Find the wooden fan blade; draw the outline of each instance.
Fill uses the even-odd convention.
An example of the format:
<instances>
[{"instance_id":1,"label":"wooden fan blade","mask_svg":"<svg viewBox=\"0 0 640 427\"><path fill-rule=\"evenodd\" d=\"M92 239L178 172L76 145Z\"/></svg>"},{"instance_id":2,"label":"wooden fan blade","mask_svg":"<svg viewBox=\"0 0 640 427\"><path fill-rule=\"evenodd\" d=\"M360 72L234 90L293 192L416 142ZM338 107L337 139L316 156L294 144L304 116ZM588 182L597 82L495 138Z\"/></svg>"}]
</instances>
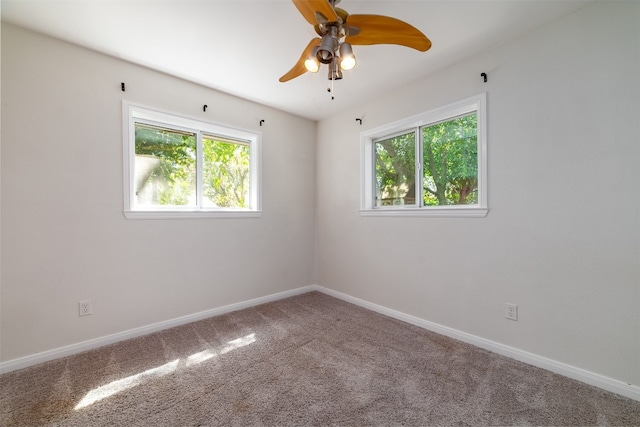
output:
<instances>
[{"instance_id":1,"label":"wooden fan blade","mask_svg":"<svg viewBox=\"0 0 640 427\"><path fill-rule=\"evenodd\" d=\"M315 25L319 23L315 12L317 12L324 16L327 20L327 22L332 22L339 21L335 11L327 0L292 0L294 4L303 16L311 25Z\"/></svg>"},{"instance_id":2,"label":"wooden fan blade","mask_svg":"<svg viewBox=\"0 0 640 427\"><path fill-rule=\"evenodd\" d=\"M309 57L312 51L315 47L320 45L321 39L319 38L315 38L310 41L297 62L288 72L279 79L280 82L286 82L303 74L308 71L307 70L304 64L305 60Z\"/></svg>"},{"instance_id":3,"label":"wooden fan blade","mask_svg":"<svg viewBox=\"0 0 640 427\"><path fill-rule=\"evenodd\" d=\"M400 45L412 48L423 52L428 50L431 46L431 41L420 31L411 25L403 21L390 17L378 15L349 15L347 18L347 24L360 30L358 34L345 37L345 41L353 45L392 44Z\"/></svg>"}]
</instances>

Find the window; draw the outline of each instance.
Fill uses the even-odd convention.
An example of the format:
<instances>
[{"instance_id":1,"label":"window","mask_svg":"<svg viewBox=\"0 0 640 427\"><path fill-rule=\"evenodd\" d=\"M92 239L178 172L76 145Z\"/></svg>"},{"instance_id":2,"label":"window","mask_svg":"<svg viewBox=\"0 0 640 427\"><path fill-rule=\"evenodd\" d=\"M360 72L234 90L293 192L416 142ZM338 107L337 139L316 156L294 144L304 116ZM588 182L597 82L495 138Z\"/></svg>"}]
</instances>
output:
<instances>
[{"instance_id":1,"label":"window","mask_svg":"<svg viewBox=\"0 0 640 427\"><path fill-rule=\"evenodd\" d=\"M361 136L363 166L362 171L362 215L460 216L473 216L484 217L487 213L487 174L485 93L453 104L365 132Z\"/></svg>"},{"instance_id":2,"label":"window","mask_svg":"<svg viewBox=\"0 0 640 427\"><path fill-rule=\"evenodd\" d=\"M259 135L255 133L234 129L136 106L125 102L123 106L124 122L124 171L125 217L130 218L238 217L260 215L260 205L258 173L259 163Z\"/></svg>"}]
</instances>

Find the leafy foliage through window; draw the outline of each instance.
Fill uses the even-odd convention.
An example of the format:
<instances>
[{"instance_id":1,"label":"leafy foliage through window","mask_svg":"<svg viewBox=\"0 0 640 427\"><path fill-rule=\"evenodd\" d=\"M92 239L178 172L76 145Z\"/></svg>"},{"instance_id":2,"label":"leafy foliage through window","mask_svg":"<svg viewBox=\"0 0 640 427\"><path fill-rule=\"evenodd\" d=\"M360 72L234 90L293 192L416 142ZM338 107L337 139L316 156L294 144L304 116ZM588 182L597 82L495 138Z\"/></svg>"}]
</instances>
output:
<instances>
[{"instance_id":1,"label":"leafy foliage through window","mask_svg":"<svg viewBox=\"0 0 640 427\"><path fill-rule=\"evenodd\" d=\"M129 210L162 211L186 211L257 210L257 178L255 156L257 136L245 132L141 109L129 106L130 133L127 149L130 154L128 167L131 184L129 198Z\"/></svg>"},{"instance_id":2,"label":"leafy foliage through window","mask_svg":"<svg viewBox=\"0 0 640 427\"><path fill-rule=\"evenodd\" d=\"M196 138L194 133L185 133L170 129L165 129L140 123L135 123L135 202L137 206L185 206L191 203L195 203L196 193Z\"/></svg>"},{"instance_id":3,"label":"leafy foliage through window","mask_svg":"<svg viewBox=\"0 0 640 427\"><path fill-rule=\"evenodd\" d=\"M250 148L248 143L228 141L211 136L203 138L204 162L204 185L203 189L206 202L214 206L247 208L249 200L250 180L249 170Z\"/></svg>"},{"instance_id":4,"label":"leafy foliage through window","mask_svg":"<svg viewBox=\"0 0 640 427\"><path fill-rule=\"evenodd\" d=\"M440 213L445 212L442 208L450 208L451 215L486 216L486 150L484 100L483 95L362 134L365 160L363 210L380 210L419 209L426 213L431 208L438 208ZM474 208L479 208L477 215L469 212ZM463 208L468 210L461 214Z\"/></svg>"},{"instance_id":5,"label":"leafy foliage through window","mask_svg":"<svg viewBox=\"0 0 640 427\"><path fill-rule=\"evenodd\" d=\"M421 180L416 180L416 150L422 160L422 191L418 190L418 197L421 197L423 206L476 204L478 191L477 164L477 113L471 114L417 129L375 142L376 180L376 206L399 205L416 205L416 183ZM416 136L421 137L421 148L416 146Z\"/></svg>"},{"instance_id":6,"label":"leafy foliage through window","mask_svg":"<svg viewBox=\"0 0 640 427\"><path fill-rule=\"evenodd\" d=\"M478 196L477 115L475 112L469 115L422 128L422 136L424 181L424 205L454 205L477 204Z\"/></svg>"}]
</instances>

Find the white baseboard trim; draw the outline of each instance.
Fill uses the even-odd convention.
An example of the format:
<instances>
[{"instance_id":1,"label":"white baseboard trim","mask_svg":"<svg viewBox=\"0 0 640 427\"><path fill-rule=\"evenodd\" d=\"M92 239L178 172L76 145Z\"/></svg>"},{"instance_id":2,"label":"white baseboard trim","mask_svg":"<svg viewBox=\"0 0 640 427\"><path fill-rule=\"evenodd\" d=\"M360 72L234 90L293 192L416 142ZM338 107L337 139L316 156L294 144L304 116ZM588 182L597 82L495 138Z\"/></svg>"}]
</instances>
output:
<instances>
[{"instance_id":1,"label":"white baseboard trim","mask_svg":"<svg viewBox=\"0 0 640 427\"><path fill-rule=\"evenodd\" d=\"M117 342L141 336L215 316L298 295L319 289L314 285L299 288L220 307L196 313L113 334L50 350L0 363L0 374L24 368L45 362L68 356Z\"/></svg>"},{"instance_id":2,"label":"white baseboard trim","mask_svg":"<svg viewBox=\"0 0 640 427\"><path fill-rule=\"evenodd\" d=\"M451 328L391 309L342 293L330 289L315 285L312 289L398 320L444 335L511 358L567 377L635 400L640 401L640 387L633 385L554 360L512 347Z\"/></svg>"}]
</instances>

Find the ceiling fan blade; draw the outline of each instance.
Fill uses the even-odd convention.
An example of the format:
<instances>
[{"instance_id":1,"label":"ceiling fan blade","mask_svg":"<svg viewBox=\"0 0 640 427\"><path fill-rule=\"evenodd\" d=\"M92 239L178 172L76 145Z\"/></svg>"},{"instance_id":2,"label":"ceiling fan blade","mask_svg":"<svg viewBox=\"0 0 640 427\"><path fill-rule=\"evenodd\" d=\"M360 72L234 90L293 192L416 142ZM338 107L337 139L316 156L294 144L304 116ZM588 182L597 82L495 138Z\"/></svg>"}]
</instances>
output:
<instances>
[{"instance_id":1,"label":"ceiling fan blade","mask_svg":"<svg viewBox=\"0 0 640 427\"><path fill-rule=\"evenodd\" d=\"M311 25L315 25L319 23L316 13L319 13L325 17L328 22L338 21L338 17L333 7L329 4L328 0L292 0L296 7L303 16Z\"/></svg>"},{"instance_id":2,"label":"ceiling fan blade","mask_svg":"<svg viewBox=\"0 0 640 427\"><path fill-rule=\"evenodd\" d=\"M393 44L409 47L423 52L428 50L431 46L431 41L420 31L411 25L403 21L390 17L378 15L362 15L349 15L347 18L347 24L352 27L356 27L360 30L358 34L346 36L346 41L352 45Z\"/></svg>"},{"instance_id":3,"label":"ceiling fan blade","mask_svg":"<svg viewBox=\"0 0 640 427\"><path fill-rule=\"evenodd\" d=\"M304 50L296 64L285 74L278 80L281 82L286 82L303 74L308 71L307 70L304 64L305 60L309 57L312 51L315 47L320 45L321 39L319 38L314 38L309 42L307 46Z\"/></svg>"}]
</instances>

